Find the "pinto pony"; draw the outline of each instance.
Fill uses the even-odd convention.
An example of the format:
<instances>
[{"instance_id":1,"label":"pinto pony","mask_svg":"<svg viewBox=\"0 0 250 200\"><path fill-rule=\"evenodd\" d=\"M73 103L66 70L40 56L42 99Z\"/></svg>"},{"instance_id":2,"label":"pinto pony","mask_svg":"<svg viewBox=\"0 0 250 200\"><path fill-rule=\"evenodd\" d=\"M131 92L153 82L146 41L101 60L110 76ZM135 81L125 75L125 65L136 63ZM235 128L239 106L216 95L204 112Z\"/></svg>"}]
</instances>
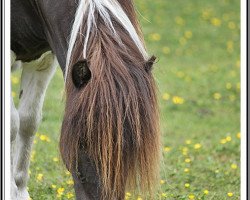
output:
<instances>
[{"instance_id":1,"label":"pinto pony","mask_svg":"<svg viewBox=\"0 0 250 200\"><path fill-rule=\"evenodd\" d=\"M48 41L48 47L36 54L40 55L43 51L51 49L57 58L64 74L65 82L66 106L61 130L60 145L60 150L63 161L68 169L72 173L77 199L124 200L126 188L152 197L152 192L158 176L159 169L160 147L159 122L155 83L151 71L155 56L149 57L145 48L141 31L132 0L79 0L78 5L68 6L75 11L70 10L69 13L75 13L73 25L69 25L73 18L65 17L64 26L71 27L70 31L58 36L51 29L54 22L46 12L47 5L42 1L36 4L39 8L38 16L42 15L46 23L42 23L42 28L45 27L45 41ZM18 60L32 60L25 51L20 51L20 45L13 45L12 51ZM66 46L67 55L63 54L61 48ZM19 191L19 185L15 176L14 181ZM69 37L69 45L64 44ZM18 163L18 155L16 160L12 164ZM61 30L56 25L54 30ZM61 41L60 45L54 41ZM45 85L45 92L49 77ZM21 96L25 95L25 88ZM55 70L50 70L49 75ZM30 132L35 132L36 127ZM67 1L63 0L62 5ZM19 149L15 154L20 153Z\"/></svg>"}]
</instances>

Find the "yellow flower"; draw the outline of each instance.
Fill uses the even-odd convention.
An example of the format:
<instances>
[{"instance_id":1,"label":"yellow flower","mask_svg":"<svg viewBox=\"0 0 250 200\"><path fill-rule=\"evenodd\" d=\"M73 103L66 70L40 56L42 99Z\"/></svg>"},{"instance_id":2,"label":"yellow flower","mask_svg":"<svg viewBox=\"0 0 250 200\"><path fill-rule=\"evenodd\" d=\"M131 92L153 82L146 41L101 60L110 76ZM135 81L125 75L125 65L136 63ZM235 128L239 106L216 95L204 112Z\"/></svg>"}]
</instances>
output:
<instances>
[{"instance_id":1,"label":"yellow flower","mask_svg":"<svg viewBox=\"0 0 250 200\"><path fill-rule=\"evenodd\" d=\"M230 142L232 140L231 136L228 136L225 138L227 142Z\"/></svg>"},{"instance_id":2,"label":"yellow flower","mask_svg":"<svg viewBox=\"0 0 250 200\"><path fill-rule=\"evenodd\" d=\"M211 20L211 24L214 26L219 27L221 24L221 20L217 18L212 18Z\"/></svg>"},{"instance_id":3,"label":"yellow flower","mask_svg":"<svg viewBox=\"0 0 250 200\"><path fill-rule=\"evenodd\" d=\"M167 197L167 194L166 193L162 193L161 196L165 198Z\"/></svg>"},{"instance_id":4,"label":"yellow flower","mask_svg":"<svg viewBox=\"0 0 250 200\"><path fill-rule=\"evenodd\" d=\"M163 49L162 50L164 54L169 54L171 51L169 47L163 47Z\"/></svg>"},{"instance_id":5,"label":"yellow flower","mask_svg":"<svg viewBox=\"0 0 250 200\"><path fill-rule=\"evenodd\" d=\"M215 100L217 100L221 99L221 94L217 92L216 93L215 92L213 96Z\"/></svg>"},{"instance_id":6,"label":"yellow flower","mask_svg":"<svg viewBox=\"0 0 250 200\"><path fill-rule=\"evenodd\" d=\"M193 142L190 140L186 140L185 143L189 145L190 144Z\"/></svg>"},{"instance_id":7,"label":"yellow flower","mask_svg":"<svg viewBox=\"0 0 250 200\"><path fill-rule=\"evenodd\" d=\"M230 101L234 101L236 99L235 95L230 95L229 97Z\"/></svg>"},{"instance_id":8,"label":"yellow flower","mask_svg":"<svg viewBox=\"0 0 250 200\"><path fill-rule=\"evenodd\" d=\"M165 180L160 180L160 184L162 185L165 184Z\"/></svg>"},{"instance_id":9,"label":"yellow flower","mask_svg":"<svg viewBox=\"0 0 250 200\"><path fill-rule=\"evenodd\" d=\"M54 157L53 160L54 162L58 162L60 160L56 157Z\"/></svg>"},{"instance_id":10,"label":"yellow flower","mask_svg":"<svg viewBox=\"0 0 250 200\"><path fill-rule=\"evenodd\" d=\"M233 169L237 169L238 166L235 164L231 164L231 168Z\"/></svg>"},{"instance_id":11,"label":"yellow flower","mask_svg":"<svg viewBox=\"0 0 250 200\"><path fill-rule=\"evenodd\" d=\"M236 28L236 24L234 22L230 21L228 24L228 28L233 30L234 29Z\"/></svg>"},{"instance_id":12,"label":"yellow flower","mask_svg":"<svg viewBox=\"0 0 250 200\"><path fill-rule=\"evenodd\" d=\"M127 191L126 196L131 197L131 193L128 192Z\"/></svg>"},{"instance_id":13,"label":"yellow flower","mask_svg":"<svg viewBox=\"0 0 250 200\"><path fill-rule=\"evenodd\" d=\"M228 41L227 44L227 51L230 53L232 53L234 48L234 44L233 41Z\"/></svg>"},{"instance_id":14,"label":"yellow flower","mask_svg":"<svg viewBox=\"0 0 250 200\"><path fill-rule=\"evenodd\" d=\"M206 195L210 192L208 190L204 190L204 194Z\"/></svg>"},{"instance_id":15,"label":"yellow flower","mask_svg":"<svg viewBox=\"0 0 250 200\"><path fill-rule=\"evenodd\" d=\"M231 196L232 198L233 194L232 192L228 192L227 194L230 198Z\"/></svg>"},{"instance_id":16,"label":"yellow flower","mask_svg":"<svg viewBox=\"0 0 250 200\"><path fill-rule=\"evenodd\" d=\"M38 174L36 179L39 181L42 181L43 179L43 175L44 174L40 173Z\"/></svg>"},{"instance_id":17,"label":"yellow flower","mask_svg":"<svg viewBox=\"0 0 250 200\"><path fill-rule=\"evenodd\" d=\"M15 92L11 92L13 98L15 98L17 96Z\"/></svg>"},{"instance_id":18,"label":"yellow flower","mask_svg":"<svg viewBox=\"0 0 250 200\"><path fill-rule=\"evenodd\" d=\"M189 168L185 168L184 171L186 173L190 172L189 171Z\"/></svg>"},{"instance_id":19,"label":"yellow flower","mask_svg":"<svg viewBox=\"0 0 250 200\"><path fill-rule=\"evenodd\" d=\"M153 41L157 41L161 40L161 35L157 33L153 33L149 35L149 39Z\"/></svg>"},{"instance_id":20,"label":"yellow flower","mask_svg":"<svg viewBox=\"0 0 250 200\"><path fill-rule=\"evenodd\" d=\"M174 96L172 100L174 104L183 104L184 103L184 99L178 96Z\"/></svg>"},{"instance_id":21,"label":"yellow flower","mask_svg":"<svg viewBox=\"0 0 250 200\"><path fill-rule=\"evenodd\" d=\"M227 140L226 139L222 139L221 138L220 143L223 144L227 143Z\"/></svg>"},{"instance_id":22,"label":"yellow flower","mask_svg":"<svg viewBox=\"0 0 250 200\"><path fill-rule=\"evenodd\" d=\"M58 188L57 191L57 195L60 196L64 193L65 189L63 188Z\"/></svg>"},{"instance_id":23,"label":"yellow flower","mask_svg":"<svg viewBox=\"0 0 250 200\"><path fill-rule=\"evenodd\" d=\"M185 34L184 34L187 39L188 39L192 38L192 34L193 35L191 31L185 31Z\"/></svg>"},{"instance_id":24,"label":"yellow flower","mask_svg":"<svg viewBox=\"0 0 250 200\"><path fill-rule=\"evenodd\" d=\"M195 199L195 197L192 193L191 195L190 193L189 198L191 200Z\"/></svg>"},{"instance_id":25,"label":"yellow flower","mask_svg":"<svg viewBox=\"0 0 250 200\"><path fill-rule=\"evenodd\" d=\"M165 147L164 150L166 152L168 152L172 149L169 147Z\"/></svg>"},{"instance_id":26,"label":"yellow flower","mask_svg":"<svg viewBox=\"0 0 250 200\"><path fill-rule=\"evenodd\" d=\"M68 180L66 183L69 185L73 185L74 183L72 179Z\"/></svg>"},{"instance_id":27,"label":"yellow flower","mask_svg":"<svg viewBox=\"0 0 250 200\"><path fill-rule=\"evenodd\" d=\"M50 141L50 140L48 136L44 135L40 135L40 137L39 137L41 141L51 142Z\"/></svg>"},{"instance_id":28,"label":"yellow flower","mask_svg":"<svg viewBox=\"0 0 250 200\"><path fill-rule=\"evenodd\" d=\"M189 154L188 153L188 148L186 147L185 146L182 150L182 154L185 155Z\"/></svg>"},{"instance_id":29,"label":"yellow flower","mask_svg":"<svg viewBox=\"0 0 250 200\"><path fill-rule=\"evenodd\" d=\"M140 197L138 197L137 200L144 200Z\"/></svg>"},{"instance_id":30,"label":"yellow flower","mask_svg":"<svg viewBox=\"0 0 250 200\"><path fill-rule=\"evenodd\" d=\"M165 99L166 101L170 99L170 95L168 93L164 93L162 97L164 101Z\"/></svg>"},{"instance_id":31,"label":"yellow flower","mask_svg":"<svg viewBox=\"0 0 250 200\"><path fill-rule=\"evenodd\" d=\"M194 149L200 149L202 145L198 143L194 145Z\"/></svg>"},{"instance_id":32,"label":"yellow flower","mask_svg":"<svg viewBox=\"0 0 250 200\"><path fill-rule=\"evenodd\" d=\"M230 83L226 83L226 87L227 89L231 89L232 88L232 84Z\"/></svg>"},{"instance_id":33,"label":"yellow flower","mask_svg":"<svg viewBox=\"0 0 250 200\"><path fill-rule=\"evenodd\" d=\"M65 174L69 176L70 175L72 174L68 171L65 171Z\"/></svg>"},{"instance_id":34,"label":"yellow flower","mask_svg":"<svg viewBox=\"0 0 250 200\"><path fill-rule=\"evenodd\" d=\"M211 10L206 9L206 11L205 9L202 13L202 18L205 20L209 19L211 15Z\"/></svg>"},{"instance_id":35,"label":"yellow flower","mask_svg":"<svg viewBox=\"0 0 250 200\"><path fill-rule=\"evenodd\" d=\"M67 199L68 198L69 199L73 197L74 197L73 193L69 192L66 194Z\"/></svg>"},{"instance_id":36,"label":"yellow flower","mask_svg":"<svg viewBox=\"0 0 250 200\"><path fill-rule=\"evenodd\" d=\"M11 78L11 82L14 84L18 84L19 83L19 79L17 77L13 76Z\"/></svg>"},{"instance_id":37,"label":"yellow flower","mask_svg":"<svg viewBox=\"0 0 250 200\"><path fill-rule=\"evenodd\" d=\"M188 184L187 182L185 185L186 188L189 188L190 186L189 182Z\"/></svg>"},{"instance_id":38,"label":"yellow flower","mask_svg":"<svg viewBox=\"0 0 250 200\"><path fill-rule=\"evenodd\" d=\"M53 184L50 186L54 189L56 189L57 186Z\"/></svg>"},{"instance_id":39,"label":"yellow flower","mask_svg":"<svg viewBox=\"0 0 250 200\"><path fill-rule=\"evenodd\" d=\"M179 16L178 15L175 19L176 24L180 25L181 26L185 24L185 23L184 19Z\"/></svg>"},{"instance_id":40,"label":"yellow flower","mask_svg":"<svg viewBox=\"0 0 250 200\"><path fill-rule=\"evenodd\" d=\"M184 72L180 71L179 71L176 73L177 77L182 78L185 76Z\"/></svg>"},{"instance_id":41,"label":"yellow flower","mask_svg":"<svg viewBox=\"0 0 250 200\"><path fill-rule=\"evenodd\" d=\"M183 37L179 39L179 43L183 46L187 43L187 40Z\"/></svg>"},{"instance_id":42,"label":"yellow flower","mask_svg":"<svg viewBox=\"0 0 250 200\"><path fill-rule=\"evenodd\" d=\"M190 163L191 161L191 159L190 158L186 158L185 161L186 163Z\"/></svg>"},{"instance_id":43,"label":"yellow flower","mask_svg":"<svg viewBox=\"0 0 250 200\"><path fill-rule=\"evenodd\" d=\"M236 137L240 139L241 137L241 133L239 133L241 132L237 133Z\"/></svg>"}]
</instances>

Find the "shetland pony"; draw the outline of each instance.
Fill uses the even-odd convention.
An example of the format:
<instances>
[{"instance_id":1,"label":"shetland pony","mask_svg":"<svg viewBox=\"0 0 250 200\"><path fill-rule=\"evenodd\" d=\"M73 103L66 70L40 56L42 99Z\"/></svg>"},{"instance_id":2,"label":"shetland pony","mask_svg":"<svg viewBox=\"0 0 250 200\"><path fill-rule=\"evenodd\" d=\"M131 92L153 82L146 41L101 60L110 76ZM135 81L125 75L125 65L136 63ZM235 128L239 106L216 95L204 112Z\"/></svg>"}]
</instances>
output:
<instances>
[{"instance_id":1,"label":"shetland pony","mask_svg":"<svg viewBox=\"0 0 250 200\"><path fill-rule=\"evenodd\" d=\"M29 159L35 132L41 119L42 107L47 86L53 75L58 61L64 75L66 103L64 117L61 128L60 147L61 157L68 170L72 173L76 195L76 199L93 200L124 200L126 189L143 194L152 198L152 192L158 176L160 152L159 122L155 83L151 71L156 57L148 57L132 0L81 0L77 1L61 0L41 1L11 0L11 38L12 70L21 64L23 68L20 93L20 103L17 110L12 99L11 118L11 140L12 144L11 157L12 168L11 199L27 200L29 196L27 189Z\"/></svg>"}]
</instances>

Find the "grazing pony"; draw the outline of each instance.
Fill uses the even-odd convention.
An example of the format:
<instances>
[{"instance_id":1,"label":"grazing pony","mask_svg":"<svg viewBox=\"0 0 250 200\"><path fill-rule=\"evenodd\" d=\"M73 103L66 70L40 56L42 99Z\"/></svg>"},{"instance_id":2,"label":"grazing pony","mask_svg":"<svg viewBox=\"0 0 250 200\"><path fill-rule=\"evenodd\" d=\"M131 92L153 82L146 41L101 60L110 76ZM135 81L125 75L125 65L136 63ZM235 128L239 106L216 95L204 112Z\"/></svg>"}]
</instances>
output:
<instances>
[{"instance_id":1,"label":"grazing pony","mask_svg":"<svg viewBox=\"0 0 250 200\"><path fill-rule=\"evenodd\" d=\"M156 57L149 57L145 48L143 39L132 0L79 0L75 1L63 0L52 0L48 1L40 0L11 0L11 58L12 70L22 65L22 74L20 90L20 102L17 110L12 99L11 116L11 140L12 144L11 155L12 178L11 183L11 200L27 200L29 196L27 189L29 159L35 132L41 119L42 107L47 86L55 71L58 61L64 75L66 102L64 117L61 130L60 145L61 156L68 170L72 173L77 200L124 200L126 188L152 198L152 192L157 179L159 168L160 147L159 124L155 83L151 71Z\"/></svg>"}]
</instances>

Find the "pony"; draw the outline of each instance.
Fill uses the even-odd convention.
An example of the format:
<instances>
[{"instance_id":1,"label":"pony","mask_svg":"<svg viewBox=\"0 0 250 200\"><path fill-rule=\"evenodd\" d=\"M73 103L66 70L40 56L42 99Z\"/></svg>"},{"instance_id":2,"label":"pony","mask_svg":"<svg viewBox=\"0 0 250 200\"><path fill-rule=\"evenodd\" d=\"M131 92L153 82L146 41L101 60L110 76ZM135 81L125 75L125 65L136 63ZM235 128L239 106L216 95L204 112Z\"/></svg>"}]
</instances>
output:
<instances>
[{"instance_id":1,"label":"pony","mask_svg":"<svg viewBox=\"0 0 250 200\"><path fill-rule=\"evenodd\" d=\"M27 189L29 161L34 135L38 128L42 115L42 108L46 90L58 63L64 76L65 94L65 110L61 130L60 142L59 146L61 157L67 169L71 172L74 182L74 187L77 200L123 200L127 189L152 198L154 187L157 183L159 171L160 148L159 120L156 85L152 73L152 67L155 61L156 57L148 55L144 42L143 35L137 18L134 4L132 0L79 0L75 1L63 0L52 0L48 1L38 0L11 0L11 71L22 66L19 107L16 109L11 96L11 200L26 200L30 197Z\"/></svg>"}]
</instances>

